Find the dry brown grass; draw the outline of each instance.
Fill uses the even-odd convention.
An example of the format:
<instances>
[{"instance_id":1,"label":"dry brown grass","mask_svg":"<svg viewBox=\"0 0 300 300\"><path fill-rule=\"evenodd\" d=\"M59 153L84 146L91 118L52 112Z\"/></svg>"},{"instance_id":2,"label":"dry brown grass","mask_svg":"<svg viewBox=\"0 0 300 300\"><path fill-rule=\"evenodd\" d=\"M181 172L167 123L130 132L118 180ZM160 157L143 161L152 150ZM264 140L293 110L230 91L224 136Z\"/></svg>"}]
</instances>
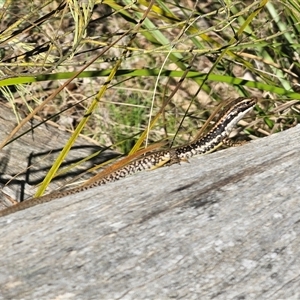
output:
<instances>
[{"instance_id":1,"label":"dry brown grass","mask_svg":"<svg viewBox=\"0 0 300 300\"><path fill-rule=\"evenodd\" d=\"M252 117L243 121L242 125L252 137L265 135L294 126L299 120L299 104L290 100L300 98L300 94L292 90L299 82L299 44L300 18L298 1L233 1L229 4L213 1L186 1L184 8L175 1L156 1L130 44L136 25L147 8L146 1L95 1L91 0L45 1L17 2L9 0L1 3L0 29L1 81L1 101L12 107L18 120L23 119L32 109L36 108L72 75L64 72L75 72L105 50L104 54L88 67L82 78L77 77L36 114L42 119L50 118L58 124L72 131L76 128L107 78L101 72L112 69L127 49L126 55L118 71L81 132L107 146L114 145L120 151L129 152L139 137L139 133L147 129L150 118L158 112L177 85L186 67L199 72L199 77L186 78L150 132L149 142L175 138L175 144L181 144L193 139L219 101L232 97L255 95L269 101L261 101ZM174 71L179 71L176 76L158 76L159 72ZM113 42L128 30L132 30L116 44L112 46ZM121 70L135 71L135 76L122 74ZM235 82L236 78L241 78L245 81ZM151 76L152 70L157 75Z\"/></svg>"}]
</instances>

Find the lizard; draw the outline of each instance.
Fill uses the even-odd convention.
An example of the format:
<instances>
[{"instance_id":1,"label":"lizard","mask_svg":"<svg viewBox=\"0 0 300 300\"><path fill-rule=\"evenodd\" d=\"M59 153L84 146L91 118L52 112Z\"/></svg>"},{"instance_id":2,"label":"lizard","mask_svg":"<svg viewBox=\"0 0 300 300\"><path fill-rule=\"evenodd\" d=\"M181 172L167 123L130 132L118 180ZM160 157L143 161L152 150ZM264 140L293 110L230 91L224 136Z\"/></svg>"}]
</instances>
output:
<instances>
[{"instance_id":1,"label":"lizard","mask_svg":"<svg viewBox=\"0 0 300 300\"><path fill-rule=\"evenodd\" d=\"M148 153L129 162L128 164L121 167L108 174L96 181L91 181L87 184L64 191L60 192L54 192L50 194L35 198L32 198L25 201L4 209L0 211L0 217L1 217L41 204L70 195L78 193L94 187L102 185L119 180L130 175L146 170L151 170L163 166L169 166L175 163L179 163L182 161L186 161L193 156L206 154L215 150L223 144L225 144L232 130L236 125L247 113L253 109L257 102L257 97L252 97L248 98L244 97L239 97L230 103L229 107L225 110L209 132L200 137L194 141L185 145L172 148Z\"/></svg>"}]
</instances>

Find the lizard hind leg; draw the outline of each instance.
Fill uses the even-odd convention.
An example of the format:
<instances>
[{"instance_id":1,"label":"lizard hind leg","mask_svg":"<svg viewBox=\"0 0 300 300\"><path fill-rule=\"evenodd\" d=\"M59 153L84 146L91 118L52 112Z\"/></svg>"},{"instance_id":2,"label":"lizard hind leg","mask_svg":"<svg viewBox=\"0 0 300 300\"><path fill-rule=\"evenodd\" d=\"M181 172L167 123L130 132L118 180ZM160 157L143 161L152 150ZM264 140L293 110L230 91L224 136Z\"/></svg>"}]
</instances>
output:
<instances>
[{"instance_id":1,"label":"lizard hind leg","mask_svg":"<svg viewBox=\"0 0 300 300\"><path fill-rule=\"evenodd\" d=\"M248 143L248 141L246 140L234 141L229 138L225 138L222 143L223 143L224 146L231 147L236 147L241 146Z\"/></svg>"}]
</instances>

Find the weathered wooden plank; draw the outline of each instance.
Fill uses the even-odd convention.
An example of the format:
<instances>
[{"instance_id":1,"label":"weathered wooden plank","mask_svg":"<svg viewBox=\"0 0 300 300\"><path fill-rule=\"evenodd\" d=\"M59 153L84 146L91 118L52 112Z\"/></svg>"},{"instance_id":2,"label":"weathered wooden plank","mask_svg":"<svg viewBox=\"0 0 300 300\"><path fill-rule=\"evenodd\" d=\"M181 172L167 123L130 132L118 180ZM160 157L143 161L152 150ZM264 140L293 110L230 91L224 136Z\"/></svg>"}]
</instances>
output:
<instances>
[{"instance_id":1,"label":"weathered wooden plank","mask_svg":"<svg viewBox=\"0 0 300 300\"><path fill-rule=\"evenodd\" d=\"M36 192L34 186L42 181L47 172L51 167L53 162L70 136L70 133L49 124L45 124L33 129L33 126L40 122L34 119L31 124L27 124L18 134L25 132L27 130L32 129L32 131L13 142L0 151L0 188L14 199L26 198L31 196ZM93 166L117 155L111 151L105 151L92 160L73 168L64 174L56 178L50 186L48 192L58 187L62 186L69 180ZM81 160L95 152L102 150L96 143L79 136L63 165L65 167ZM3 141L6 137L16 125L16 119L11 110L0 103L0 141ZM4 207L5 195L0 193L0 208ZM89 178L90 174L82 177Z\"/></svg>"},{"instance_id":2,"label":"weathered wooden plank","mask_svg":"<svg viewBox=\"0 0 300 300\"><path fill-rule=\"evenodd\" d=\"M299 138L300 126L285 132L236 148L226 150L191 160L190 164L175 165L149 172L144 172L115 183L93 189L26 210L0 219L0 282L2 299L183 299L300 299L300 211L299 200L300 178L300 143Z\"/></svg>"}]
</instances>

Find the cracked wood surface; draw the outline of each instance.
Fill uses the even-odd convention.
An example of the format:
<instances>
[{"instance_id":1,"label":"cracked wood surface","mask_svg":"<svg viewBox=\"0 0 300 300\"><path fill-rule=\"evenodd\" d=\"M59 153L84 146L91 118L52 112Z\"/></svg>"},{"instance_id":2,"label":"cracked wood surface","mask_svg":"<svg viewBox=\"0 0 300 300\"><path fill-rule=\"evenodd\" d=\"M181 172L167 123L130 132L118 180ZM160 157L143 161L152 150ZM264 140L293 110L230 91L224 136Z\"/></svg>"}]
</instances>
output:
<instances>
[{"instance_id":1,"label":"cracked wood surface","mask_svg":"<svg viewBox=\"0 0 300 300\"><path fill-rule=\"evenodd\" d=\"M7 216L0 219L0 299L190 299L300 299L300 208L299 204L300 176L300 126L287 131L237 147L193 159L188 163L137 174L120 181L96 188Z\"/></svg>"}]
</instances>

